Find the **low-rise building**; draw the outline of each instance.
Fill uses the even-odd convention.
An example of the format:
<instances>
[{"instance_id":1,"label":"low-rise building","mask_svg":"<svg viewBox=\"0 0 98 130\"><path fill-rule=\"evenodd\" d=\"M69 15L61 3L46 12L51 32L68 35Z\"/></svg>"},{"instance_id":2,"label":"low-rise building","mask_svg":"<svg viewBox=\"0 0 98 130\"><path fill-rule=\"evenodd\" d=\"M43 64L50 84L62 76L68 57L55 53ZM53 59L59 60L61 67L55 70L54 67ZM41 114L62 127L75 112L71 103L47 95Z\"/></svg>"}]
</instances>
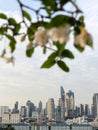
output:
<instances>
[{"instance_id":1,"label":"low-rise building","mask_svg":"<svg viewBox=\"0 0 98 130\"><path fill-rule=\"evenodd\" d=\"M5 124L15 124L20 123L20 114L19 113L11 112L4 112L2 119L2 123Z\"/></svg>"}]
</instances>

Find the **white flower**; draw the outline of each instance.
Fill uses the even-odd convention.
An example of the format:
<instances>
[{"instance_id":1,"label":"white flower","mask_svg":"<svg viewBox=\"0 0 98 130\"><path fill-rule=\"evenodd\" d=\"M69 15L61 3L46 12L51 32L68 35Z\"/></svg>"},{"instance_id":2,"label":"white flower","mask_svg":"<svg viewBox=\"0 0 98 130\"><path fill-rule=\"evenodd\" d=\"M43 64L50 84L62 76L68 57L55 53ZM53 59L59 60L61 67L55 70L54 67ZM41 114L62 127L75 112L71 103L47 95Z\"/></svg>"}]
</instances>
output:
<instances>
[{"instance_id":1,"label":"white flower","mask_svg":"<svg viewBox=\"0 0 98 130\"><path fill-rule=\"evenodd\" d=\"M85 48L85 46L87 41L92 41L92 39L91 35L87 32L85 28L81 28L80 30L80 34L75 37L75 45L79 45L83 48Z\"/></svg>"},{"instance_id":2,"label":"white flower","mask_svg":"<svg viewBox=\"0 0 98 130\"><path fill-rule=\"evenodd\" d=\"M36 45L38 45L42 46L48 43L48 39L47 30L46 32L45 28L41 27L39 27L35 34L33 43Z\"/></svg>"},{"instance_id":3,"label":"white flower","mask_svg":"<svg viewBox=\"0 0 98 130\"><path fill-rule=\"evenodd\" d=\"M50 39L52 39L54 41L58 41L62 44L68 41L69 40L70 26L66 25L68 26L59 26L61 27L51 29L49 33Z\"/></svg>"}]
</instances>

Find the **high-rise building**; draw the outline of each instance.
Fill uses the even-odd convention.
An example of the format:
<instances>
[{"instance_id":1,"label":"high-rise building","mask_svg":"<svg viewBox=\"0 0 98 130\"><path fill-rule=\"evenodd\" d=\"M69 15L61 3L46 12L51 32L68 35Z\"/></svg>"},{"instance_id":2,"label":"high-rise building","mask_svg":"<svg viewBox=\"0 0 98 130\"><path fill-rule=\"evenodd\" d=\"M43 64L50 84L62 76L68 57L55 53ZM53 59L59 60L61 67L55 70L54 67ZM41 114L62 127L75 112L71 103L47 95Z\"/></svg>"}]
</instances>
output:
<instances>
[{"instance_id":1,"label":"high-rise building","mask_svg":"<svg viewBox=\"0 0 98 130\"><path fill-rule=\"evenodd\" d=\"M92 113L94 117L98 117L98 93L95 93L93 96L93 113Z\"/></svg>"},{"instance_id":2,"label":"high-rise building","mask_svg":"<svg viewBox=\"0 0 98 130\"><path fill-rule=\"evenodd\" d=\"M84 109L84 105L82 104L80 104L80 116L83 116L85 112Z\"/></svg>"},{"instance_id":3,"label":"high-rise building","mask_svg":"<svg viewBox=\"0 0 98 130\"><path fill-rule=\"evenodd\" d=\"M76 106L75 105L74 115L75 117L79 117L80 115L80 107Z\"/></svg>"},{"instance_id":4,"label":"high-rise building","mask_svg":"<svg viewBox=\"0 0 98 130\"><path fill-rule=\"evenodd\" d=\"M59 98L59 101L58 106L60 106L61 112L61 121L63 122L65 119L65 92L62 86L60 88L61 98Z\"/></svg>"},{"instance_id":5,"label":"high-rise building","mask_svg":"<svg viewBox=\"0 0 98 130\"><path fill-rule=\"evenodd\" d=\"M74 94L71 90L67 93L66 94L66 108L67 116L72 117L74 116L75 103Z\"/></svg>"},{"instance_id":6,"label":"high-rise building","mask_svg":"<svg viewBox=\"0 0 98 130\"><path fill-rule=\"evenodd\" d=\"M14 105L14 107L12 111L13 112L18 113L19 112L18 108L18 104L19 104L17 100Z\"/></svg>"},{"instance_id":7,"label":"high-rise building","mask_svg":"<svg viewBox=\"0 0 98 130\"><path fill-rule=\"evenodd\" d=\"M86 116L90 115L90 111L89 106L88 104L85 104L85 116Z\"/></svg>"},{"instance_id":8,"label":"high-rise building","mask_svg":"<svg viewBox=\"0 0 98 130\"><path fill-rule=\"evenodd\" d=\"M65 92L62 86L60 87L61 97L65 102Z\"/></svg>"},{"instance_id":9,"label":"high-rise building","mask_svg":"<svg viewBox=\"0 0 98 130\"><path fill-rule=\"evenodd\" d=\"M38 113L40 114L42 110L42 102L40 101L38 105Z\"/></svg>"},{"instance_id":10,"label":"high-rise building","mask_svg":"<svg viewBox=\"0 0 98 130\"><path fill-rule=\"evenodd\" d=\"M32 112L35 111L35 107L33 103L29 100L28 100L26 104L26 107L27 111L25 112L27 112L26 116L29 118L30 117L32 117Z\"/></svg>"},{"instance_id":11,"label":"high-rise building","mask_svg":"<svg viewBox=\"0 0 98 130\"><path fill-rule=\"evenodd\" d=\"M48 120L52 120L55 119L55 108L54 99L52 98L50 98L47 103L47 108Z\"/></svg>"},{"instance_id":12,"label":"high-rise building","mask_svg":"<svg viewBox=\"0 0 98 130\"><path fill-rule=\"evenodd\" d=\"M57 106L55 112L56 110L56 119L55 117L56 121L57 122L61 122L61 107L59 106Z\"/></svg>"},{"instance_id":13,"label":"high-rise building","mask_svg":"<svg viewBox=\"0 0 98 130\"><path fill-rule=\"evenodd\" d=\"M20 113L21 118L22 117L26 117L26 106L21 106Z\"/></svg>"}]
</instances>

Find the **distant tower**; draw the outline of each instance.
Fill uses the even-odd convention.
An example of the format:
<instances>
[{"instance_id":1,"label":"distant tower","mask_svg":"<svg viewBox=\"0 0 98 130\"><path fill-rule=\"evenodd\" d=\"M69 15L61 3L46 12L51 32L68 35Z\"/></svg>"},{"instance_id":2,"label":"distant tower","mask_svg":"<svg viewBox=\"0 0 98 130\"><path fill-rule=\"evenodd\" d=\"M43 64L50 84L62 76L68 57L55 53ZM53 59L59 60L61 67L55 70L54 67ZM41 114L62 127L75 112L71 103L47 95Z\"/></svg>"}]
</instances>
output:
<instances>
[{"instance_id":1,"label":"distant tower","mask_svg":"<svg viewBox=\"0 0 98 130\"><path fill-rule=\"evenodd\" d=\"M21 117L26 117L26 107L25 106L21 106L21 108L20 113Z\"/></svg>"},{"instance_id":2,"label":"distant tower","mask_svg":"<svg viewBox=\"0 0 98 130\"><path fill-rule=\"evenodd\" d=\"M93 113L91 113L95 116L93 117L98 117L98 93L95 93L93 96Z\"/></svg>"},{"instance_id":3,"label":"distant tower","mask_svg":"<svg viewBox=\"0 0 98 130\"><path fill-rule=\"evenodd\" d=\"M62 86L60 88L61 96L62 100L66 101L65 100L65 92Z\"/></svg>"},{"instance_id":4,"label":"distant tower","mask_svg":"<svg viewBox=\"0 0 98 130\"><path fill-rule=\"evenodd\" d=\"M88 104L85 104L85 116L86 116L90 115L90 111L89 106Z\"/></svg>"},{"instance_id":5,"label":"distant tower","mask_svg":"<svg viewBox=\"0 0 98 130\"><path fill-rule=\"evenodd\" d=\"M33 103L29 100L28 100L26 104L26 106L27 112L26 110L27 114L26 113L27 117L32 117L32 113L35 109L35 107Z\"/></svg>"},{"instance_id":6,"label":"distant tower","mask_svg":"<svg viewBox=\"0 0 98 130\"><path fill-rule=\"evenodd\" d=\"M58 106L56 108L56 122L61 122L61 108L62 107Z\"/></svg>"},{"instance_id":7,"label":"distant tower","mask_svg":"<svg viewBox=\"0 0 98 130\"><path fill-rule=\"evenodd\" d=\"M42 102L40 101L38 105L38 109L39 115L41 113L42 109Z\"/></svg>"},{"instance_id":8,"label":"distant tower","mask_svg":"<svg viewBox=\"0 0 98 130\"><path fill-rule=\"evenodd\" d=\"M47 109L48 119L50 120L55 119L55 107L54 100L55 99L52 98L48 99L47 105Z\"/></svg>"},{"instance_id":9,"label":"distant tower","mask_svg":"<svg viewBox=\"0 0 98 130\"><path fill-rule=\"evenodd\" d=\"M61 121L63 122L65 119L65 92L62 86L60 88L61 98L59 100L58 106L60 106L61 112Z\"/></svg>"},{"instance_id":10,"label":"distant tower","mask_svg":"<svg viewBox=\"0 0 98 130\"><path fill-rule=\"evenodd\" d=\"M17 100L14 107L16 107L14 108L18 110L18 101Z\"/></svg>"},{"instance_id":11,"label":"distant tower","mask_svg":"<svg viewBox=\"0 0 98 130\"><path fill-rule=\"evenodd\" d=\"M19 104L17 100L14 105L14 107L12 111L13 112L18 113L19 112L18 105Z\"/></svg>"},{"instance_id":12,"label":"distant tower","mask_svg":"<svg viewBox=\"0 0 98 130\"><path fill-rule=\"evenodd\" d=\"M70 90L66 95L66 106L67 116L72 117L74 116L75 103L74 98L74 93Z\"/></svg>"},{"instance_id":13,"label":"distant tower","mask_svg":"<svg viewBox=\"0 0 98 130\"><path fill-rule=\"evenodd\" d=\"M84 109L84 105L82 104L80 104L80 116L83 116L85 113Z\"/></svg>"}]
</instances>

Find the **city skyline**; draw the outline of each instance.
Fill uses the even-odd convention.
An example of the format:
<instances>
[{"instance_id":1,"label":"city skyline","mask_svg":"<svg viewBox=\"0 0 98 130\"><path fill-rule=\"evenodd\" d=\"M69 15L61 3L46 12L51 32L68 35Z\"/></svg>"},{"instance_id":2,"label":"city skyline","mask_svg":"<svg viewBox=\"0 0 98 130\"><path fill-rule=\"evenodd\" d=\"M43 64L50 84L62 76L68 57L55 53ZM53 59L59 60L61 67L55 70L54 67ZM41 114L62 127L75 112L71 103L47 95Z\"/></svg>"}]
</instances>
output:
<instances>
[{"instance_id":1,"label":"city skyline","mask_svg":"<svg viewBox=\"0 0 98 130\"><path fill-rule=\"evenodd\" d=\"M98 93L93 94L92 101L92 106L88 106L90 105L88 103L84 104L80 104L78 107L76 103L75 102L75 95L73 91L69 90L69 91L65 93L65 89L64 91L63 86L60 87L60 92L61 94L59 98L58 96L58 103L56 106L55 101L53 98L49 98L46 102L46 104L44 108L43 105L42 101L39 101L39 104L36 106L33 101L27 100L26 103L24 105L19 107L19 101L16 101L12 109L8 106L0 106L0 116L3 117L3 114L6 116L9 116L11 114L18 114L18 118L20 115L21 119L28 117L26 118L32 118L36 119L38 117L42 117L42 119L47 119L44 117L48 117L48 120L55 120L57 122L65 122L66 119L70 118L87 116L88 118L91 117L92 117L92 119L96 118L98 114Z\"/></svg>"},{"instance_id":2,"label":"city skyline","mask_svg":"<svg viewBox=\"0 0 98 130\"><path fill-rule=\"evenodd\" d=\"M75 59L71 61L67 60L67 64L68 64L70 68L70 72L69 73L65 73L63 72L56 66L48 70L42 69L40 69L41 64L46 58L47 57L42 55L42 52L39 47L36 51L36 54L31 58L30 59L26 57L24 52L26 44L27 43L19 43L17 46L17 50L15 53L15 67L11 64L6 64L1 58L0 61L0 104L5 105L7 105L13 107L14 102L19 100L21 105L25 103L28 99L32 101L37 105L40 100L43 101L43 105L47 101L49 97L54 98L56 102L58 100L56 100L59 96L60 98L59 87L63 86L65 91L72 90L75 94L76 103L79 104L80 101L84 105L87 101L91 106L92 101L92 97L94 93L98 92L98 68L97 70L98 62L98 44L97 46L98 41L97 37L98 31L98 23L97 21L98 17L97 13L98 11L98 7L97 0L93 1L87 0L86 2L85 0L81 1L77 0L77 3L84 13L86 25L87 30L92 34L94 42L94 48L93 50L87 46L85 50L81 55L76 49L71 46L72 41L71 39L67 47L71 47L73 52L75 53ZM17 1L6 0L6 4L1 0L0 1L0 10L4 12L5 12L11 16L15 16L18 20L20 17L18 10L17 12L18 6L16 2ZM8 6L9 4L10 2L10 6Z\"/></svg>"},{"instance_id":3,"label":"city skyline","mask_svg":"<svg viewBox=\"0 0 98 130\"><path fill-rule=\"evenodd\" d=\"M69 97L68 96L71 97L69 96L73 96L74 100L74 107L79 107L82 103L84 105L88 104L91 109L93 102L93 96L96 95L97 94L98 96L98 93L93 93L93 95L91 98L90 96L91 100L91 104L90 104L87 102L83 103L79 102L77 105L76 100L76 93L75 95L74 91L70 90L66 91L66 94L64 88L65 87L61 86L59 88L59 98L58 96L55 100L53 97L48 97L50 98L46 99L45 103L41 100L38 101L36 105L36 101L35 103L34 101L29 99L25 100L25 102L21 104L19 100L15 100L13 104L10 106L8 104L2 105L4 104L0 104L0 106L7 106L11 109L12 109L18 106L19 109L22 105L23 106L27 105L27 102L32 102L37 108L39 105L41 101L42 105L42 108L45 108L48 101L48 100L53 99L54 101L55 107L58 106L59 102L60 99L61 101L61 99L65 102L67 101L65 100ZM63 89L63 94L61 94L62 92ZM66 104L65 105L66 107Z\"/></svg>"}]
</instances>

